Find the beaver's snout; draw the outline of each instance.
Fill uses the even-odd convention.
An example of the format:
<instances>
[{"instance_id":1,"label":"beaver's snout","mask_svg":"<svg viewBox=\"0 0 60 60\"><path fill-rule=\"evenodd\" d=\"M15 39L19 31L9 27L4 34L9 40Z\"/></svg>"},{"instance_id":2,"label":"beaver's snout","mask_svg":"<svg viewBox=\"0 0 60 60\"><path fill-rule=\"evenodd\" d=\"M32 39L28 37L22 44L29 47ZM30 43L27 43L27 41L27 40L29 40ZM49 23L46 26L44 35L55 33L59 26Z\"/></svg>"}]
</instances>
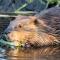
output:
<instances>
[{"instance_id":1,"label":"beaver's snout","mask_svg":"<svg viewBox=\"0 0 60 60\"><path fill-rule=\"evenodd\" d=\"M20 33L16 31L13 31L12 32L9 32L3 36L8 40L10 40L11 43L12 41L14 46L18 46L26 48L30 48L31 46L31 45L30 41L24 39L26 38L21 36L23 35L20 35ZM14 32L15 33L11 33L13 32ZM18 35L18 33L19 33L19 34Z\"/></svg>"},{"instance_id":2,"label":"beaver's snout","mask_svg":"<svg viewBox=\"0 0 60 60\"><path fill-rule=\"evenodd\" d=\"M12 41L15 46L21 46L19 45L23 46L28 47L30 46L29 42L26 42L30 39L28 38L32 38L32 36L31 32L21 31L10 31L10 32L6 34L9 41L10 39L11 43Z\"/></svg>"}]
</instances>

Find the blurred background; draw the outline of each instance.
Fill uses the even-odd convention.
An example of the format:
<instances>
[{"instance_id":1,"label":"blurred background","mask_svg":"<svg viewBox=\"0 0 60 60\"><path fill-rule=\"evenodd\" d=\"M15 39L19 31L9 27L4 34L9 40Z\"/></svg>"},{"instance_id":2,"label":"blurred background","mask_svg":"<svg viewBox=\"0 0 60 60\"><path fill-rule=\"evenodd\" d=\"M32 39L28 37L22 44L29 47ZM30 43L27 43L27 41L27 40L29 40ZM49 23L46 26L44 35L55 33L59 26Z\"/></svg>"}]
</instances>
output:
<instances>
[{"instance_id":1,"label":"blurred background","mask_svg":"<svg viewBox=\"0 0 60 60\"><path fill-rule=\"evenodd\" d=\"M60 0L0 0L0 13L7 12L11 12L16 13L22 11L31 11L40 12L40 11L45 9L48 8L55 6L60 6Z\"/></svg>"}]
</instances>

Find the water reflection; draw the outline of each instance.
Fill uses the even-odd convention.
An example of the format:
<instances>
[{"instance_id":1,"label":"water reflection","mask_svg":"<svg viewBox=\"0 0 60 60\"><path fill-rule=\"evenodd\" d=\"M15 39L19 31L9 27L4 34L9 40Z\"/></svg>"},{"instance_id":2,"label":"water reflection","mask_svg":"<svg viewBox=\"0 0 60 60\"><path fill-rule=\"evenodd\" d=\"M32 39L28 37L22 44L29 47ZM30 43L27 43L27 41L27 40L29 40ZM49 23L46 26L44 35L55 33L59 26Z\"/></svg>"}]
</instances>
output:
<instances>
[{"instance_id":1,"label":"water reflection","mask_svg":"<svg viewBox=\"0 0 60 60\"><path fill-rule=\"evenodd\" d=\"M43 47L43 48L39 48L39 49L18 49L16 48L16 49L6 49L5 51L4 49L0 49L0 50L2 50L2 51L0 51L0 60L4 60L5 59L5 60L60 60L60 47ZM2 52L3 51L3 52Z\"/></svg>"}]
</instances>

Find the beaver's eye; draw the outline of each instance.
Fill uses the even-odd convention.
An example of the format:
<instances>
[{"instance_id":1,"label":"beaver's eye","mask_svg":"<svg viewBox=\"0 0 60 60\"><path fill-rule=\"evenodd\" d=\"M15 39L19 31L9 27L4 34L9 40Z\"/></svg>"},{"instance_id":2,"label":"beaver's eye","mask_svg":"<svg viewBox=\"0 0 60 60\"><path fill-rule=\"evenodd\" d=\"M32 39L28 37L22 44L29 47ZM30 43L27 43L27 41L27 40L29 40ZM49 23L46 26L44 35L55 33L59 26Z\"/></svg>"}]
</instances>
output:
<instances>
[{"instance_id":1,"label":"beaver's eye","mask_svg":"<svg viewBox=\"0 0 60 60\"><path fill-rule=\"evenodd\" d=\"M35 19L34 22L35 25L39 24L38 23L37 19Z\"/></svg>"},{"instance_id":2,"label":"beaver's eye","mask_svg":"<svg viewBox=\"0 0 60 60\"><path fill-rule=\"evenodd\" d=\"M21 28L22 27L19 23L19 28Z\"/></svg>"}]
</instances>

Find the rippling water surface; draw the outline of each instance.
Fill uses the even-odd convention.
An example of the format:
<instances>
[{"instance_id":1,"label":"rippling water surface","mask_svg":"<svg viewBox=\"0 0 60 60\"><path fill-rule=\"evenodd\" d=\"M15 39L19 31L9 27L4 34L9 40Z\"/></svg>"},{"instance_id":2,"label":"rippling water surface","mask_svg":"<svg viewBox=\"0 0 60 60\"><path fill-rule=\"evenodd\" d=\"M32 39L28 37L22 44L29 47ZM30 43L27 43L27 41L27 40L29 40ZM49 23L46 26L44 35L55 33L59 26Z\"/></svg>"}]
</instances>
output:
<instances>
[{"instance_id":1,"label":"rippling water surface","mask_svg":"<svg viewBox=\"0 0 60 60\"><path fill-rule=\"evenodd\" d=\"M60 47L42 47L44 48L31 49L16 49L18 48L14 49L6 49L0 48L0 60L60 60Z\"/></svg>"}]
</instances>

